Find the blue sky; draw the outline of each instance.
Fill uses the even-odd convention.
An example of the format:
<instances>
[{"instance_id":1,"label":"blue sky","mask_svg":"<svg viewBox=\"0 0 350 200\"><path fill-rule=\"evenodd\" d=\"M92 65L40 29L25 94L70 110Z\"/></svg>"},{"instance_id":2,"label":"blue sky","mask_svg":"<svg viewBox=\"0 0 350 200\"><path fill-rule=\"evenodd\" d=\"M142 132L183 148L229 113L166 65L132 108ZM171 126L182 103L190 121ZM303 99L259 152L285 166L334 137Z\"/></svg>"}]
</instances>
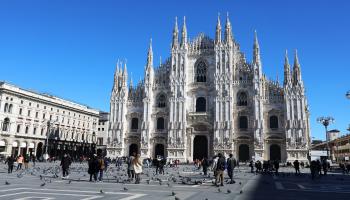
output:
<instances>
[{"instance_id":1,"label":"blue sky","mask_svg":"<svg viewBox=\"0 0 350 200\"><path fill-rule=\"evenodd\" d=\"M142 1L138 0L116 1L93 1L89 0L75 1L19 1L1 0L0 5L0 79L28 89L49 93L89 105L102 110L109 111L109 100L115 66L117 59L127 59L129 75L133 72L134 82L143 76L149 39L153 37L153 49L156 63L161 55L163 59L169 56L172 30L175 16L179 16L179 24L182 25L182 18L185 14L190 39L202 32L214 38L217 15L220 11L223 23L227 11L230 15L234 36L250 61L252 57L252 52L254 29L257 29L262 55L263 69L268 77L275 78L277 73L282 81L284 52L288 48L290 61L293 61L293 51L297 48L311 112L310 118L312 135L317 138L324 138L324 128L315 122L317 117L325 115L332 115L337 120L330 128L336 128L345 133L350 121L350 100L345 98L345 94L350 88L350 13L350 1L344 0L266 0L212 0Z\"/></svg>"}]
</instances>

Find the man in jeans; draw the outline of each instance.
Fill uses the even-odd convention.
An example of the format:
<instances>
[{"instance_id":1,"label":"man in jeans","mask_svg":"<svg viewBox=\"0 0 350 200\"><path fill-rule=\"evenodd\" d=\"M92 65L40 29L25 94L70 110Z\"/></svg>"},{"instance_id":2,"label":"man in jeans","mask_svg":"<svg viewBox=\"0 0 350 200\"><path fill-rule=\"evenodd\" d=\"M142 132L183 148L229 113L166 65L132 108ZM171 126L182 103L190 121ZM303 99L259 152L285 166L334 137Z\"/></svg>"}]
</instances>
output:
<instances>
[{"instance_id":1,"label":"man in jeans","mask_svg":"<svg viewBox=\"0 0 350 200\"><path fill-rule=\"evenodd\" d=\"M227 160L227 171L228 175L230 178L231 179L230 184L232 184L236 182L233 179L233 173L234 169L236 166L236 161L233 157L233 154L230 154L228 159Z\"/></svg>"},{"instance_id":2,"label":"man in jeans","mask_svg":"<svg viewBox=\"0 0 350 200\"><path fill-rule=\"evenodd\" d=\"M221 153L218 154L218 159L216 167L216 179L215 184L218 188L219 187L218 182L219 184L219 180L221 184L219 185L223 186L224 178L225 163L225 159Z\"/></svg>"}]
</instances>

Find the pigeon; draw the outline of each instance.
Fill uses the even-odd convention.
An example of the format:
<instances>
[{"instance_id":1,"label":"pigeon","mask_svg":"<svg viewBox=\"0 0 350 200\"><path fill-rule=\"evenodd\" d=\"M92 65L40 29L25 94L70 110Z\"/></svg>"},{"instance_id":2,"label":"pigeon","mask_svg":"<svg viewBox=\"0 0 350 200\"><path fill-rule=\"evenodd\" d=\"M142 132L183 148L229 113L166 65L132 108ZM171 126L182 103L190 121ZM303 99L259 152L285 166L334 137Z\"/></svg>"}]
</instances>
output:
<instances>
[{"instance_id":1,"label":"pigeon","mask_svg":"<svg viewBox=\"0 0 350 200\"><path fill-rule=\"evenodd\" d=\"M40 179L41 181L43 177L41 176L43 175L40 175Z\"/></svg>"},{"instance_id":2,"label":"pigeon","mask_svg":"<svg viewBox=\"0 0 350 200\"><path fill-rule=\"evenodd\" d=\"M100 189L100 193L103 194L104 193L102 189Z\"/></svg>"},{"instance_id":3,"label":"pigeon","mask_svg":"<svg viewBox=\"0 0 350 200\"><path fill-rule=\"evenodd\" d=\"M241 181L240 183L239 181L239 185L242 185Z\"/></svg>"},{"instance_id":4,"label":"pigeon","mask_svg":"<svg viewBox=\"0 0 350 200\"><path fill-rule=\"evenodd\" d=\"M6 185L10 185L10 184L6 179L5 184Z\"/></svg>"},{"instance_id":5,"label":"pigeon","mask_svg":"<svg viewBox=\"0 0 350 200\"><path fill-rule=\"evenodd\" d=\"M72 180L69 180L68 184L71 184Z\"/></svg>"},{"instance_id":6,"label":"pigeon","mask_svg":"<svg viewBox=\"0 0 350 200\"><path fill-rule=\"evenodd\" d=\"M181 199L175 196L175 200L179 200Z\"/></svg>"},{"instance_id":7,"label":"pigeon","mask_svg":"<svg viewBox=\"0 0 350 200\"><path fill-rule=\"evenodd\" d=\"M218 190L219 194L221 191L221 189L219 187Z\"/></svg>"},{"instance_id":8,"label":"pigeon","mask_svg":"<svg viewBox=\"0 0 350 200\"><path fill-rule=\"evenodd\" d=\"M168 187L171 187L171 184L169 183L167 183Z\"/></svg>"},{"instance_id":9,"label":"pigeon","mask_svg":"<svg viewBox=\"0 0 350 200\"><path fill-rule=\"evenodd\" d=\"M175 196L176 194L173 190L172 192L172 196Z\"/></svg>"},{"instance_id":10,"label":"pigeon","mask_svg":"<svg viewBox=\"0 0 350 200\"><path fill-rule=\"evenodd\" d=\"M240 194L244 193L242 192L244 191L240 190Z\"/></svg>"},{"instance_id":11,"label":"pigeon","mask_svg":"<svg viewBox=\"0 0 350 200\"><path fill-rule=\"evenodd\" d=\"M123 189L124 191L128 191L128 188L124 187Z\"/></svg>"},{"instance_id":12,"label":"pigeon","mask_svg":"<svg viewBox=\"0 0 350 200\"><path fill-rule=\"evenodd\" d=\"M229 189L228 188L227 193L231 193L231 190Z\"/></svg>"},{"instance_id":13,"label":"pigeon","mask_svg":"<svg viewBox=\"0 0 350 200\"><path fill-rule=\"evenodd\" d=\"M46 185L45 181L44 184L43 182L40 186L42 187Z\"/></svg>"},{"instance_id":14,"label":"pigeon","mask_svg":"<svg viewBox=\"0 0 350 200\"><path fill-rule=\"evenodd\" d=\"M150 184L150 180L146 180L147 184Z\"/></svg>"}]
</instances>

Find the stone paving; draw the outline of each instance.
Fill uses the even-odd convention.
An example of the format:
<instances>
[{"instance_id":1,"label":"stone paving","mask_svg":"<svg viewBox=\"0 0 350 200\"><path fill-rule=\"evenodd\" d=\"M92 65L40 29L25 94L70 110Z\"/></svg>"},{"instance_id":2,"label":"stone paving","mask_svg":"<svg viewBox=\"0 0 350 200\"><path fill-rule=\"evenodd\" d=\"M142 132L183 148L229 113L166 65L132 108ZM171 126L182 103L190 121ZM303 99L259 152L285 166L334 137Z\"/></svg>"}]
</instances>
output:
<instances>
[{"instance_id":1,"label":"stone paving","mask_svg":"<svg viewBox=\"0 0 350 200\"><path fill-rule=\"evenodd\" d=\"M79 199L119 199L123 200L142 199L162 200L173 199L197 199L199 200L212 199L296 199L300 200L307 199L348 199L350 194L350 176L337 173L331 173L326 177L320 177L315 180L311 180L309 173L309 169L302 169L302 176L294 176L292 168L281 168L281 172L279 176L270 175L252 174L247 166L241 166L235 170L235 184L225 184L225 186L217 188L212 183L212 172L209 172L211 176L206 177L199 171L191 165L180 166L179 168L165 168L166 175L155 175L155 169L151 168L149 169L145 168L142 177L141 184L136 185L131 182L126 181L127 177L125 168L118 170L113 166L109 167L103 182L89 182L89 176L87 173L87 163L72 163L69 179L62 179L60 172L59 163L37 163L35 168L32 167L28 170L23 170L17 171L11 174L7 174L7 170L5 164L0 164L0 200L17 199L17 200L34 199L64 199L68 200Z\"/></svg>"}]
</instances>

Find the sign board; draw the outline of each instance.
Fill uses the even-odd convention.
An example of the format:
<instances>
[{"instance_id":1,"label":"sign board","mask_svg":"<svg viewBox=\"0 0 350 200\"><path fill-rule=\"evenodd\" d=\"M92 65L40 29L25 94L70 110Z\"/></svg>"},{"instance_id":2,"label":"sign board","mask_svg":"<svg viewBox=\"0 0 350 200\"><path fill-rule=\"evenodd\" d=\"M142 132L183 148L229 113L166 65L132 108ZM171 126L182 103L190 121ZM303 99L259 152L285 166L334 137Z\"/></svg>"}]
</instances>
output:
<instances>
[{"instance_id":1,"label":"sign board","mask_svg":"<svg viewBox=\"0 0 350 200\"><path fill-rule=\"evenodd\" d=\"M310 150L309 154L311 157L315 156L316 157L325 156L329 155L327 153L327 151L315 150Z\"/></svg>"},{"instance_id":2,"label":"sign board","mask_svg":"<svg viewBox=\"0 0 350 200\"><path fill-rule=\"evenodd\" d=\"M345 157L345 161L349 161L349 157L347 157L349 156Z\"/></svg>"}]
</instances>

